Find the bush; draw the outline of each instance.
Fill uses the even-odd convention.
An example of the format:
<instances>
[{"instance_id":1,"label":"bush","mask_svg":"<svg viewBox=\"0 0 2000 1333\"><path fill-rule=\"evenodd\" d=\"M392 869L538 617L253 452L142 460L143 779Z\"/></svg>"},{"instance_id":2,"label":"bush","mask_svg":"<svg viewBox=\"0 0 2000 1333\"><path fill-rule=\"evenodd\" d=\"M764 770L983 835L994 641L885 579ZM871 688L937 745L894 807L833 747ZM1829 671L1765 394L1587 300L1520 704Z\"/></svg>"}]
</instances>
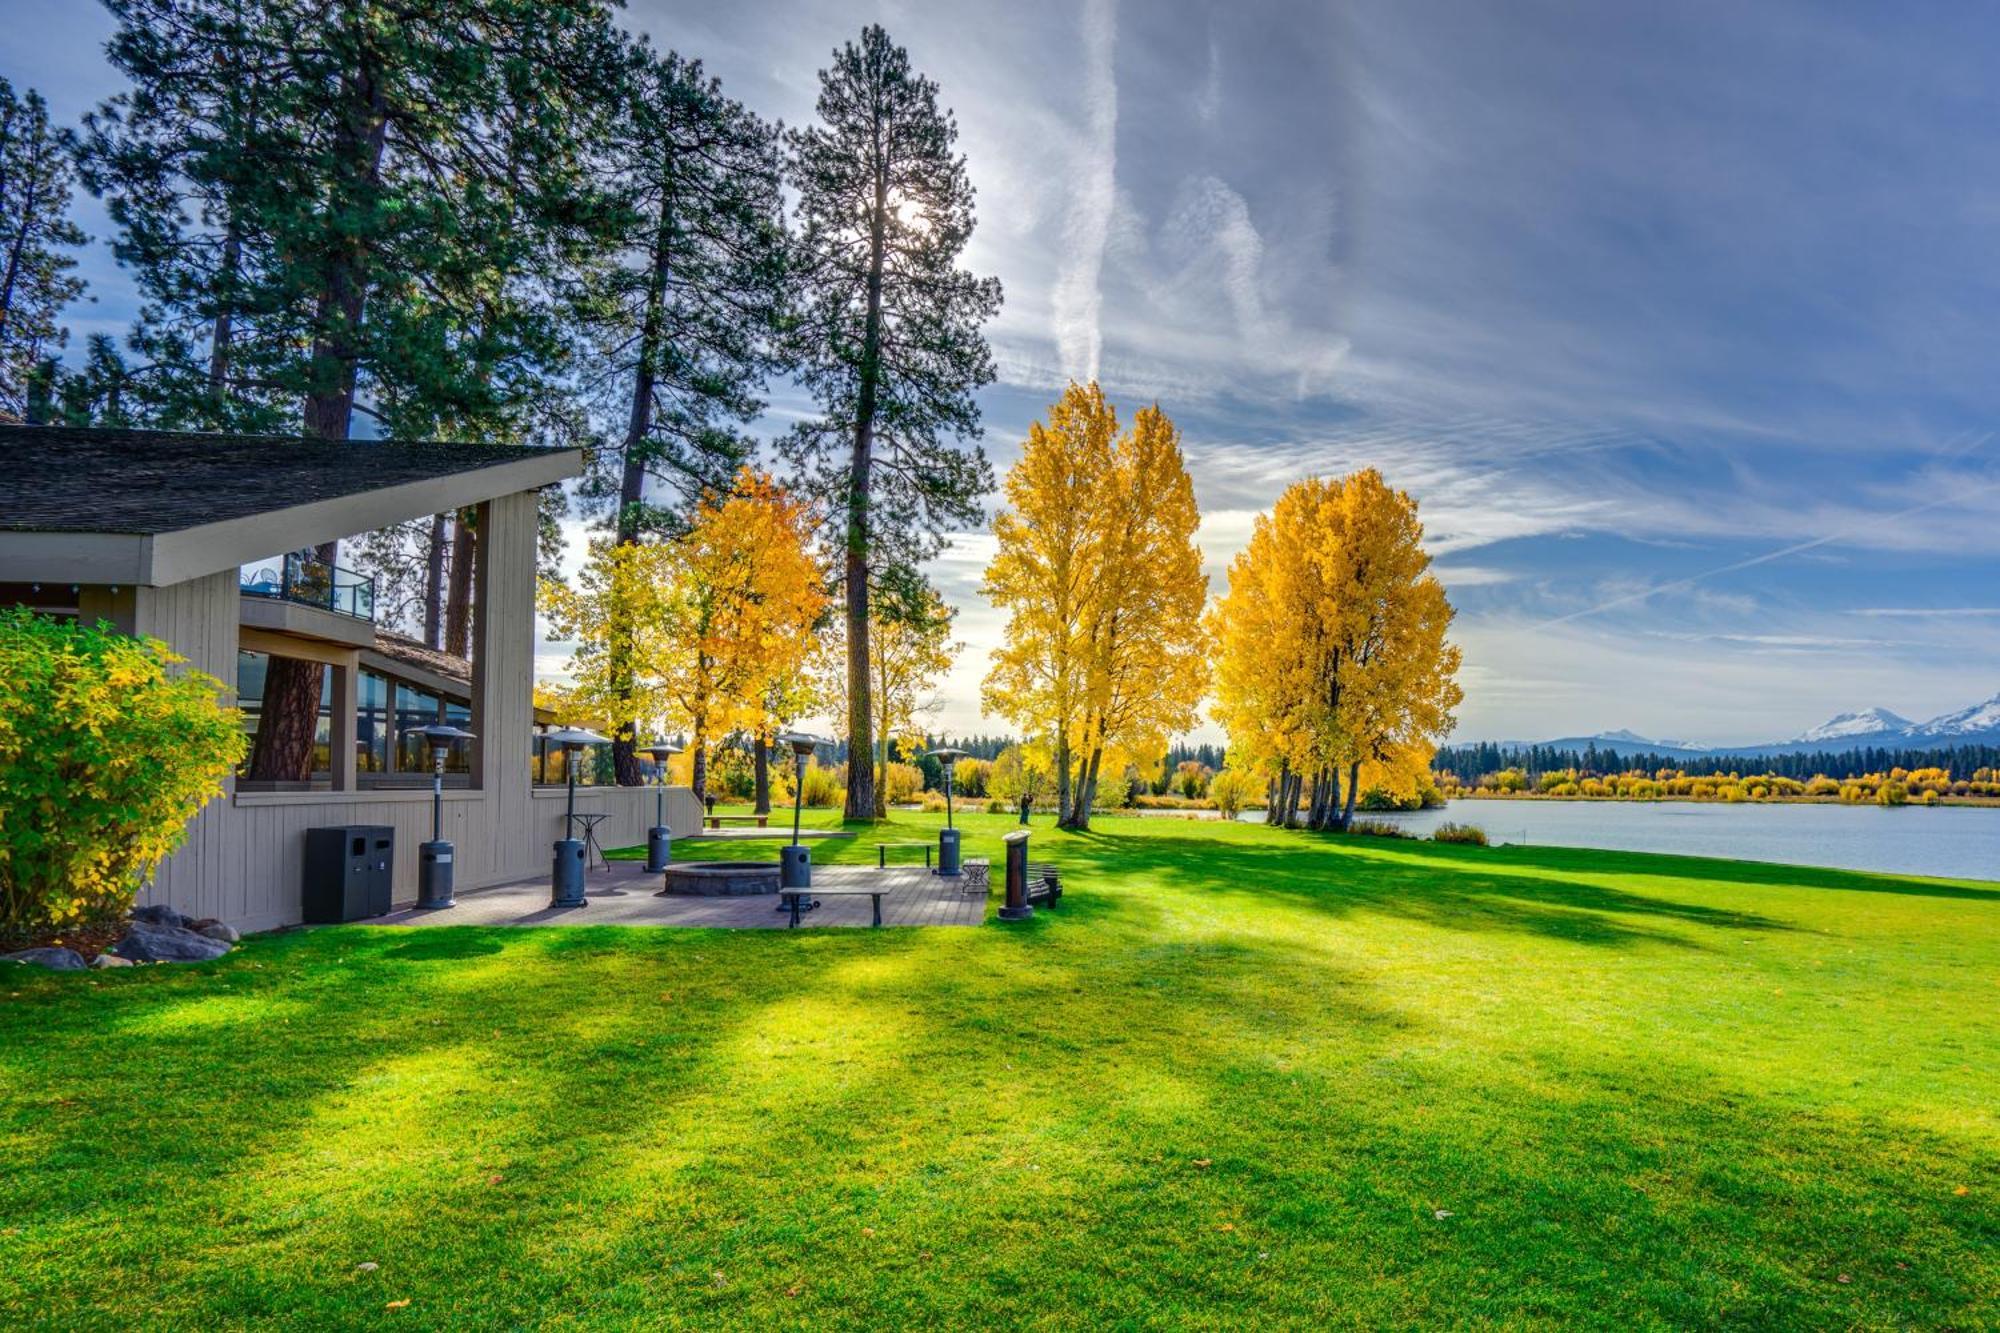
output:
<instances>
[{"instance_id":1,"label":"bush","mask_svg":"<svg viewBox=\"0 0 2000 1333\"><path fill-rule=\"evenodd\" d=\"M1438 843L1484 846L1489 846L1489 838L1480 826L1450 822L1439 824L1432 832L1431 840Z\"/></svg>"},{"instance_id":2,"label":"bush","mask_svg":"<svg viewBox=\"0 0 2000 1333\"><path fill-rule=\"evenodd\" d=\"M941 791L928 791L922 792L921 807L926 813L944 813L947 808L947 800Z\"/></svg>"},{"instance_id":3,"label":"bush","mask_svg":"<svg viewBox=\"0 0 2000 1333\"><path fill-rule=\"evenodd\" d=\"M803 805L815 808L844 806L845 792L838 769L821 766L816 759L810 761L804 775L803 790Z\"/></svg>"},{"instance_id":4,"label":"bush","mask_svg":"<svg viewBox=\"0 0 2000 1333\"><path fill-rule=\"evenodd\" d=\"M1346 832L1352 835L1391 838L1409 838L1413 835L1400 825L1392 821L1365 819L1352 819Z\"/></svg>"},{"instance_id":5,"label":"bush","mask_svg":"<svg viewBox=\"0 0 2000 1333\"><path fill-rule=\"evenodd\" d=\"M159 861L182 841L188 821L217 794L246 749L239 712L218 703L223 684L197 671L170 673L168 667L182 661L163 644L15 610L0 613L0 935L21 938L55 927L113 922L127 913L141 884Z\"/></svg>"},{"instance_id":6,"label":"bush","mask_svg":"<svg viewBox=\"0 0 2000 1333\"><path fill-rule=\"evenodd\" d=\"M1906 805L1909 800L1909 790L1901 781L1886 781L1878 788L1875 798L1877 804L1884 807L1894 807Z\"/></svg>"},{"instance_id":7,"label":"bush","mask_svg":"<svg viewBox=\"0 0 2000 1333\"><path fill-rule=\"evenodd\" d=\"M1208 791L1209 800L1224 817L1233 820L1249 802L1261 794L1259 786L1251 776L1238 770L1225 768L1210 780Z\"/></svg>"},{"instance_id":8,"label":"bush","mask_svg":"<svg viewBox=\"0 0 2000 1333\"><path fill-rule=\"evenodd\" d=\"M892 762L886 766L883 789L885 801L889 804L905 804L918 799L918 794L923 788L923 771L913 764Z\"/></svg>"}]
</instances>

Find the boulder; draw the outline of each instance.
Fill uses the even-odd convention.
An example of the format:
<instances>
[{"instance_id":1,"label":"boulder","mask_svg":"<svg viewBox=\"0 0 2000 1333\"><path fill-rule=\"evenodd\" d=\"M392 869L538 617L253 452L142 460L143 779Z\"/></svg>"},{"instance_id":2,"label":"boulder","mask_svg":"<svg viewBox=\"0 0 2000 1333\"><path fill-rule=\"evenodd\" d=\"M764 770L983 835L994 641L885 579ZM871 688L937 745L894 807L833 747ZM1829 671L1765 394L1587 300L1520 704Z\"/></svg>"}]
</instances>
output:
<instances>
[{"instance_id":1,"label":"boulder","mask_svg":"<svg viewBox=\"0 0 2000 1333\"><path fill-rule=\"evenodd\" d=\"M130 914L132 920L158 926L174 928L183 928L189 925L189 920L176 910L163 904L154 904L134 908Z\"/></svg>"},{"instance_id":2,"label":"boulder","mask_svg":"<svg viewBox=\"0 0 2000 1333\"><path fill-rule=\"evenodd\" d=\"M108 953L101 953L91 961L90 967L100 969L133 966L132 960Z\"/></svg>"},{"instance_id":3,"label":"boulder","mask_svg":"<svg viewBox=\"0 0 2000 1333\"><path fill-rule=\"evenodd\" d=\"M194 929L202 936L228 944L235 944L240 938L239 933L232 927L221 921L212 920L197 925Z\"/></svg>"},{"instance_id":4,"label":"boulder","mask_svg":"<svg viewBox=\"0 0 2000 1333\"><path fill-rule=\"evenodd\" d=\"M51 970L65 971L82 970L87 966L81 955L71 948L43 946L4 954L0 954L0 961L9 961L21 964L38 965Z\"/></svg>"},{"instance_id":5,"label":"boulder","mask_svg":"<svg viewBox=\"0 0 2000 1333\"><path fill-rule=\"evenodd\" d=\"M230 951L228 944L176 926L155 925L135 920L112 952L135 962L209 961Z\"/></svg>"}]
</instances>

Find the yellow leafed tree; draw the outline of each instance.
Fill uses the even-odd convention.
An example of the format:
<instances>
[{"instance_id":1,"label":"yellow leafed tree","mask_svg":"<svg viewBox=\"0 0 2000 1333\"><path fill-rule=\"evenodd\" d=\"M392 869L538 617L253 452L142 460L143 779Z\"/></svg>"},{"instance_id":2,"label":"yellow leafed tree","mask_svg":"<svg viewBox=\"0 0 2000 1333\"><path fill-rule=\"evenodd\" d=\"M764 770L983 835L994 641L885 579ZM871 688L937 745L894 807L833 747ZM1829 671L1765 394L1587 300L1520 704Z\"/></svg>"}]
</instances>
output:
<instances>
[{"instance_id":1,"label":"yellow leafed tree","mask_svg":"<svg viewBox=\"0 0 2000 1333\"><path fill-rule=\"evenodd\" d=\"M729 496L704 502L683 539L647 544L596 543L577 587L545 583L542 601L555 633L579 643L570 664L575 704L597 711L611 725L643 731L671 728L688 731L691 779L697 795L705 796L707 747L734 730L766 728L773 698L794 696L828 599L823 571L811 553L812 520L808 506L785 493L767 476L744 469Z\"/></svg>"},{"instance_id":2,"label":"yellow leafed tree","mask_svg":"<svg viewBox=\"0 0 2000 1333\"><path fill-rule=\"evenodd\" d=\"M986 573L984 591L1010 618L984 686L985 704L1034 736L1045 737L1052 753L1058 806L1064 825L1085 828L1107 754L1121 774L1127 755L1142 768L1157 761L1170 735L1193 725L1208 675L1201 612L1208 592L1194 535L1200 519L1175 426L1156 405L1139 411L1130 430L1120 435L1116 412L1094 383L1070 386L1042 423L1036 422L1004 484L1008 507L994 519L998 550Z\"/></svg>"},{"instance_id":3,"label":"yellow leafed tree","mask_svg":"<svg viewBox=\"0 0 2000 1333\"><path fill-rule=\"evenodd\" d=\"M1271 515L1258 518L1250 542L1231 566L1228 591L1209 616L1216 647L1214 716L1231 735L1231 762L1252 761L1271 774L1272 822L1346 829L1360 789L1377 784L1397 793L1411 790L1427 766L1436 743L1450 730L1462 692L1455 680L1461 653L1446 637L1453 614L1441 584L1429 571L1416 504L1370 468L1336 481L1308 478L1282 493Z\"/></svg>"}]
</instances>

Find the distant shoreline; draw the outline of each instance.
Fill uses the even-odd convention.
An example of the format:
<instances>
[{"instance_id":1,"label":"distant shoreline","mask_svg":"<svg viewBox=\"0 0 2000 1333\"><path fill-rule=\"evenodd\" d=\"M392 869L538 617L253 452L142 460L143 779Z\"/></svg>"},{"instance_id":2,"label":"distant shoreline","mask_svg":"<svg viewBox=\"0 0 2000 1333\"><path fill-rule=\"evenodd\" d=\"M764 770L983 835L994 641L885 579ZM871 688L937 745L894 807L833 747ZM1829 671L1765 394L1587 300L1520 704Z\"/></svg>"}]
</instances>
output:
<instances>
[{"instance_id":1,"label":"distant shoreline","mask_svg":"<svg viewBox=\"0 0 2000 1333\"><path fill-rule=\"evenodd\" d=\"M1702 805L1767 805L1788 804L1890 808L1937 808L1947 806L1982 807L2000 807L2000 798L1981 796L1958 796L1940 795L1935 803L1927 805L1915 799L1894 807L1878 807L1876 801L1843 801L1837 796L1771 796L1733 801L1712 797L1696 797L1691 795L1621 796L1554 795L1531 792L1510 793L1462 790L1446 798L1450 801L1492 801L1562 802L1584 804L1641 804L1684 803ZM1407 814L1415 811L1389 811L1370 814Z\"/></svg>"}]
</instances>

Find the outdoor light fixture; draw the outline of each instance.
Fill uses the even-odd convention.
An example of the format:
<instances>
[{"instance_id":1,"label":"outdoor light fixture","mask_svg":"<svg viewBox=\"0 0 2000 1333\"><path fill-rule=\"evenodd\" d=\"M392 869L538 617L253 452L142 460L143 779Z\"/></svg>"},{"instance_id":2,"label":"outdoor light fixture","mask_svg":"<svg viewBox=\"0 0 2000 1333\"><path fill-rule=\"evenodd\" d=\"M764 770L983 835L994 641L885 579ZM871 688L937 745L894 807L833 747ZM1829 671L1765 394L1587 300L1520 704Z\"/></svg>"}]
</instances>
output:
<instances>
[{"instance_id":1,"label":"outdoor light fixture","mask_svg":"<svg viewBox=\"0 0 2000 1333\"><path fill-rule=\"evenodd\" d=\"M575 806L575 766L577 753L588 745L609 743L609 738L586 728L566 727L546 734L544 739L562 746L568 791L564 831L565 837L554 842L551 908L575 908L587 905L584 895L584 870L585 842L574 836Z\"/></svg>"},{"instance_id":2,"label":"outdoor light fixture","mask_svg":"<svg viewBox=\"0 0 2000 1333\"><path fill-rule=\"evenodd\" d=\"M452 725L440 723L415 729L431 750L433 761L433 840L419 846L419 909L428 910L454 907L454 845L442 838L442 783L447 754L456 743L474 739L474 734Z\"/></svg>"},{"instance_id":3,"label":"outdoor light fixture","mask_svg":"<svg viewBox=\"0 0 2000 1333\"><path fill-rule=\"evenodd\" d=\"M952 797L953 793L954 767L957 760L967 757L967 752L953 747L940 747L927 752L928 756L939 760L943 769L947 807L947 828L940 831L937 875L955 877L961 873L960 836L955 828Z\"/></svg>"},{"instance_id":4,"label":"outdoor light fixture","mask_svg":"<svg viewBox=\"0 0 2000 1333\"><path fill-rule=\"evenodd\" d=\"M671 859L671 831L664 818L664 793L667 775L667 763L670 757L682 752L682 747L665 741L656 741L642 748L654 760L656 767L656 824L648 830L646 872L659 873L665 870Z\"/></svg>"},{"instance_id":5,"label":"outdoor light fixture","mask_svg":"<svg viewBox=\"0 0 2000 1333\"><path fill-rule=\"evenodd\" d=\"M791 845L781 848L781 886L786 889L809 889L811 884L810 848L802 845L800 836L803 787L808 762L821 742L818 737L803 732L788 732L777 735L776 740L792 749L795 759L794 804L794 827ZM800 910L812 910L820 905L818 901L809 899L800 905ZM782 900L778 910L785 911L791 910Z\"/></svg>"}]
</instances>

